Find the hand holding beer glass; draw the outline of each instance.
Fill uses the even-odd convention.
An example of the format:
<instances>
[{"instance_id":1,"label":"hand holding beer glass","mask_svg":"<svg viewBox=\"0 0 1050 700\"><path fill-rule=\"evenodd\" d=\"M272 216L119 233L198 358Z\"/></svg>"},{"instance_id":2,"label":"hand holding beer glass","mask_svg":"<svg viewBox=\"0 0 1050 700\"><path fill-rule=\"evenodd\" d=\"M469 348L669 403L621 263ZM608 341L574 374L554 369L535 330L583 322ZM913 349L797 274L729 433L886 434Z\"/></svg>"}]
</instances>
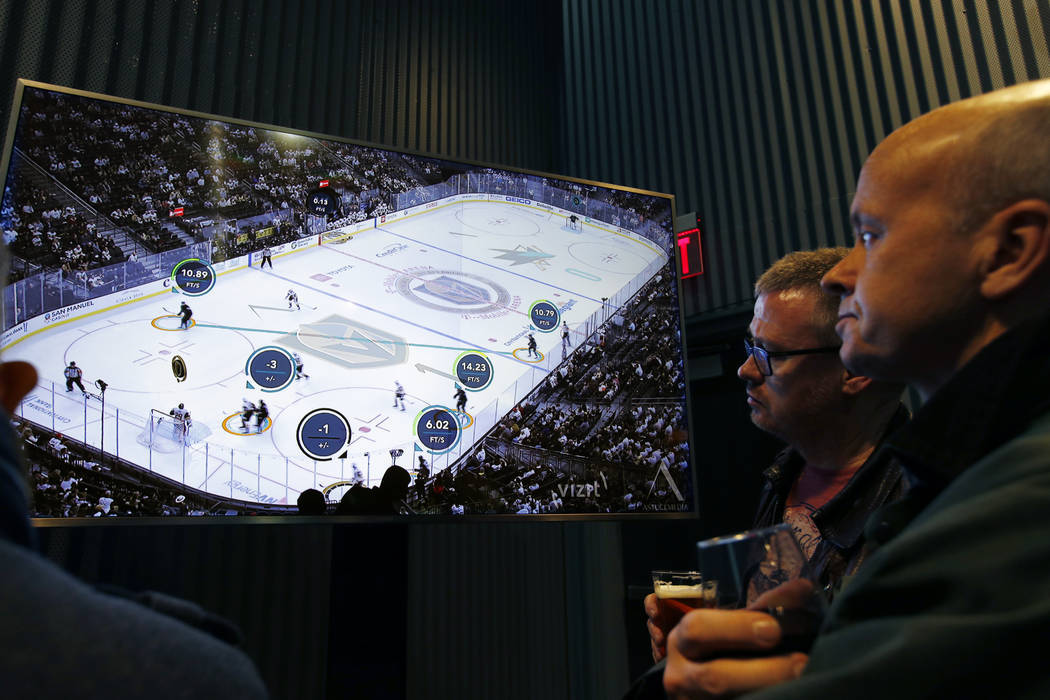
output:
<instances>
[{"instance_id":1,"label":"hand holding beer glass","mask_svg":"<svg viewBox=\"0 0 1050 700\"><path fill-rule=\"evenodd\" d=\"M795 650L806 651L812 643L824 614L824 599L819 594L808 563L787 525L783 524L774 527L698 542L698 570L690 572L653 571L654 593L647 597L645 603L654 661L665 658L668 634L688 611L702 608L747 609L765 612L776 618L781 630L780 643L773 649L767 649L757 654L772 654ZM748 656L749 652L736 649L733 656Z\"/></svg>"},{"instance_id":2,"label":"hand holding beer glass","mask_svg":"<svg viewBox=\"0 0 1050 700\"><path fill-rule=\"evenodd\" d=\"M809 563L794 537L790 525L780 524L773 527L697 542L698 564L704 583L712 589L710 594L715 600L714 607L725 609L745 608L765 612L777 619L781 629L781 641L775 648L760 653L764 655L798 651L809 651L824 616L825 604Z\"/></svg>"},{"instance_id":3,"label":"hand holding beer glass","mask_svg":"<svg viewBox=\"0 0 1050 700\"><path fill-rule=\"evenodd\" d=\"M652 575L654 593L647 597L645 603L654 659L659 662L666 653L666 636L686 612L705 607L714 607L715 602L713 585L704 582L701 573L694 571L679 571L653 570Z\"/></svg>"}]
</instances>

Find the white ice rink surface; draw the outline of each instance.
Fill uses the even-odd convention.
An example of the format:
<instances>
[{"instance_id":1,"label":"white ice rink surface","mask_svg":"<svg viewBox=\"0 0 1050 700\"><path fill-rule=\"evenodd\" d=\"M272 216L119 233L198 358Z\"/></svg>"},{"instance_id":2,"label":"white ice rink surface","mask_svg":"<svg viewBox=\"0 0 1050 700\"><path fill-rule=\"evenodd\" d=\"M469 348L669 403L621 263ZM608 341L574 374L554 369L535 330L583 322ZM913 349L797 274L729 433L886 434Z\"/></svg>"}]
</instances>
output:
<instances>
[{"instance_id":1,"label":"white ice rink surface","mask_svg":"<svg viewBox=\"0 0 1050 700\"><path fill-rule=\"evenodd\" d=\"M239 500L293 504L300 491L351 478L353 463L375 483L390 463L389 449L404 449L398 464L413 469L419 450L412 426L418 413L429 405L455 406L453 374L456 359L463 351L480 350L491 359L495 378L485 390L469 393L461 441L449 454L425 456L438 470L461 455L562 360L561 331L534 334L545 359L531 363L525 352L529 307L544 298L561 308L576 347L594 328L593 319L604 314L601 298L620 299L629 285L635 289L667 261L665 253L653 244L599 224L574 231L565 226L564 214L512 203L476 201L440 204L428 211L360 232L346 243L308 247L275 257L273 269L241 268L221 273L212 292L194 299L168 292L36 333L9 348L6 357L31 361L41 373L40 385L22 404L24 417L97 447L102 433L100 402L65 391L63 369L72 359L83 369L86 388L99 378L106 380L105 450L193 488ZM315 408L332 408L346 416L353 432L346 459L314 461L300 451L295 434L302 417ZM211 432L207 437L174 454L151 451L137 441L151 408L166 411L183 402L196 424ZM308 376L273 394L246 388L245 362L255 349L272 345L301 353ZM244 397L269 404L272 427L259 434L239 434L240 418L224 421L239 411ZM183 299L191 305L197 325L184 332L170 315ZM170 368L173 354L185 359L189 379L177 383ZM406 387L407 411L392 408L395 379ZM289 310L284 297L290 287L298 293L301 310Z\"/></svg>"}]
</instances>

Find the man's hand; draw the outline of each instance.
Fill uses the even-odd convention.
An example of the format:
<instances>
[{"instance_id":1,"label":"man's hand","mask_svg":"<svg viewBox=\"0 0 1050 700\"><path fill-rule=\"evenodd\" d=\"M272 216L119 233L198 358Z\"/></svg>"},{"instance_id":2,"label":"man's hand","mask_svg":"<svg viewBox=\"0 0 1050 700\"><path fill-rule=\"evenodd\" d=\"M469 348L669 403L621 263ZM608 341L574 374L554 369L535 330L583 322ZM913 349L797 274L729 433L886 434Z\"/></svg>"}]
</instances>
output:
<instances>
[{"instance_id":1,"label":"man's hand","mask_svg":"<svg viewBox=\"0 0 1050 700\"><path fill-rule=\"evenodd\" d=\"M743 658L730 658L734 655L759 654L771 650L781 641L781 630L775 618L756 609L739 610L700 609L686 614L666 638L667 664L664 675L664 685L669 698L676 700L717 697L733 697L741 693L795 679L803 672L809 657L801 653ZM812 592L812 583L802 580L789 582L761 596L752 604L751 608L786 607L799 607ZM650 626L651 637L656 641Z\"/></svg>"},{"instance_id":2,"label":"man's hand","mask_svg":"<svg viewBox=\"0 0 1050 700\"><path fill-rule=\"evenodd\" d=\"M682 617L682 613L678 613L671 609L666 604L662 604L655 594L648 594L644 601L644 608L648 618L647 625L650 636L652 656L655 662L659 662L666 657L666 649L667 639L670 632Z\"/></svg>"}]
</instances>

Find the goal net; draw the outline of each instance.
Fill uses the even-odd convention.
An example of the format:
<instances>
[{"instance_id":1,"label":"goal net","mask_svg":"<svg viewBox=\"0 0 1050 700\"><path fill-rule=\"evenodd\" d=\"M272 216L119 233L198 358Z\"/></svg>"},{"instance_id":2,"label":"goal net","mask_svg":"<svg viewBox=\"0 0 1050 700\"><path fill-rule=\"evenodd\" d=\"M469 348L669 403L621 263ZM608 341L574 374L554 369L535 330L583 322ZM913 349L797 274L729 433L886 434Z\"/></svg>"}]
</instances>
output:
<instances>
[{"instance_id":1,"label":"goal net","mask_svg":"<svg viewBox=\"0 0 1050 700\"><path fill-rule=\"evenodd\" d=\"M179 451L184 445L191 445L204 439L211 433L206 426L194 424L192 420L185 421L160 410L152 409L150 415L144 422L144 427L138 438L139 443L156 451L166 453Z\"/></svg>"}]
</instances>

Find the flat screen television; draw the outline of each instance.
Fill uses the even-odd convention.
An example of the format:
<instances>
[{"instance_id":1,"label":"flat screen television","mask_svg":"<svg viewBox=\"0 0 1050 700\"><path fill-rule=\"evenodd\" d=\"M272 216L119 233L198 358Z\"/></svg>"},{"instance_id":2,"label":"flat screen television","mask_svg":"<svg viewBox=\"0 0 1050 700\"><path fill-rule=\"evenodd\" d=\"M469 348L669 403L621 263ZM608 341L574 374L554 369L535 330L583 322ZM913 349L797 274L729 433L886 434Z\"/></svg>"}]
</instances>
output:
<instances>
[{"instance_id":1,"label":"flat screen television","mask_svg":"<svg viewBox=\"0 0 1050 700\"><path fill-rule=\"evenodd\" d=\"M2 229L12 263L3 295L3 357L33 362L40 381L11 419L25 440L37 518L182 515L286 515L313 508L356 514L357 496L380 493L401 515L690 515L696 509L681 332L680 286L674 271L673 196L569 178L409 153L343 139L121 99L19 80L3 157Z\"/></svg>"}]
</instances>

